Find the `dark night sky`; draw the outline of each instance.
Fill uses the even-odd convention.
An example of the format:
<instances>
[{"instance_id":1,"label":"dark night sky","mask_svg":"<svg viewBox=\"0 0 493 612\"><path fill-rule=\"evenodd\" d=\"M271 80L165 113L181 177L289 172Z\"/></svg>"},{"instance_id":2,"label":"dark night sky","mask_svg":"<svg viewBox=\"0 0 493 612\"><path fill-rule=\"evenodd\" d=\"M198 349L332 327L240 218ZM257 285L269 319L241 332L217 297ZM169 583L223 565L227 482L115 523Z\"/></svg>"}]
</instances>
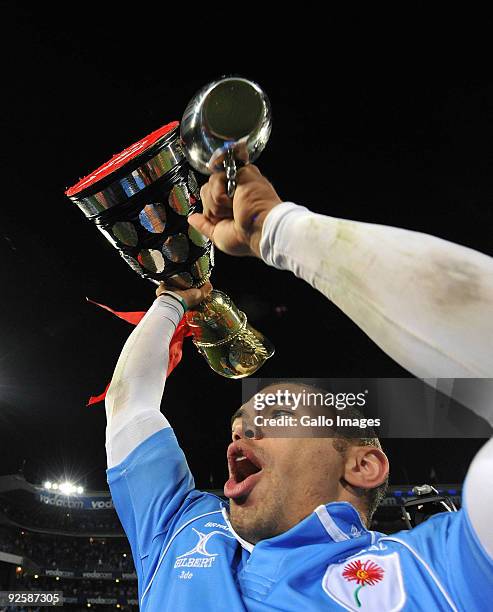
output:
<instances>
[{"instance_id":1,"label":"dark night sky","mask_svg":"<svg viewBox=\"0 0 493 612\"><path fill-rule=\"evenodd\" d=\"M369 55L364 47L353 57L340 51L335 62L333 42L326 56L302 46L279 47L262 58L248 57L246 47L227 52L186 37L183 23L172 32L144 15L125 16L136 21L132 31L100 14L74 20L45 7L19 9L8 20L10 35L5 52L2 134L7 160L2 172L2 204L0 208L0 474L16 471L24 460L27 477L38 481L67 472L93 486L104 486L104 408L84 406L87 397L104 389L130 327L85 302L86 296L121 310L144 310L153 300L154 287L131 271L98 231L64 195L65 189L127 145L172 119L180 119L187 102L200 87L223 74L237 73L256 80L266 91L273 107L273 133L257 165L273 182L281 196L324 214L403 227L434 234L492 255L493 78L460 70L441 56L422 61L411 55L392 64L390 49L384 62ZM212 283L226 292L273 341L278 351L261 372L264 376L400 377L408 375L323 297L292 275L267 268L262 262L218 255ZM222 486L229 417L241 400L240 382L218 378L188 344L182 363L168 381L163 405L180 438L199 486ZM389 441L387 445L393 464L393 482L427 478L433 465L440 481L460 480L480 441L424 442ZM193 49L194 62L186 59L184 44ZM145 34L137 28L138 19L147 20ZM283 316L276 314L276 306L286 306Z\"/></svg>"}]
</instances>

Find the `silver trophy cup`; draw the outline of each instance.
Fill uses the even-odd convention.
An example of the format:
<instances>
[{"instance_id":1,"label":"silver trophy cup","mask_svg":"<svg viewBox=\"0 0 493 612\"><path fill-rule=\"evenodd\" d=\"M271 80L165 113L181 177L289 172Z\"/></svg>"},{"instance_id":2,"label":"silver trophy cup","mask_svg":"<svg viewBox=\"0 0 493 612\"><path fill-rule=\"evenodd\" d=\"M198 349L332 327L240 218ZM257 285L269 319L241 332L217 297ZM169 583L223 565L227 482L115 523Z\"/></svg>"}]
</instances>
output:
<instances>
[{"instance_id":1,"label":"silver trophy cup","mask_svg":"<svg viewBox=\"0 0 493 612\"><path fill-rule=\"evenodd\" d=\"M189 103L183 115L180 129L183 148L188 161L194 169L203 174L210 174L215 171L225 170L228 182L228 196L232 199L236 186L236 173L239 166L255 161L265 147L270 135L272 123L270 103L266 95L256 83L240 77L225 77L209 84L200 90Z\"/></svg>"}]
</instances>

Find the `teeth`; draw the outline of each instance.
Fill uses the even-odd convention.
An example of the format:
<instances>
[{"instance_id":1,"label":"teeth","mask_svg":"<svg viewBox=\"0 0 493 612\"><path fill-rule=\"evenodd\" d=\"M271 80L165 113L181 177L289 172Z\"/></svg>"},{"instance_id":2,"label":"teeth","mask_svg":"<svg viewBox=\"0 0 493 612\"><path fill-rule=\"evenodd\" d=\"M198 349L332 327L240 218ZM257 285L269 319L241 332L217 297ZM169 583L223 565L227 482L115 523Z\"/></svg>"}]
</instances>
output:
<instances>
[{"instance_id":1,"label":"teeth","mask_svg":"<svg viewBox=\"0 0 493 612\"><path fill-rule=\"evenodd\" d=\"M242 461L246 459L248 457L243 456L242 457L238 457L236 458L236 462Z\"/></svg>"}]
</instances>

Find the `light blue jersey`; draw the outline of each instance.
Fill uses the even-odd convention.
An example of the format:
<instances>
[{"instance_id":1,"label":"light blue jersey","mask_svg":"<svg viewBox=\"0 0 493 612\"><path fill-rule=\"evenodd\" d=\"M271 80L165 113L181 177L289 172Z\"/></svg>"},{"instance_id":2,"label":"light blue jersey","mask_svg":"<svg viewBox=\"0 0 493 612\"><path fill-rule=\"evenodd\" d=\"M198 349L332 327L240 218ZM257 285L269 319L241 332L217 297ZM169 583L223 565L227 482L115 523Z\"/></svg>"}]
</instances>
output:
<instances>
[{"instance_id":1,"label":"light blue jersey","mask_svg":"<svg viewBox=\"0 0 493 612\"><path fill-rule=\"evenodd\" d=\"M484 611L493 609L493 562L482 548L469 522L466 508L458 512L437 515L415 529L387 536L365 529L354 506L343 501L321 506L289 531L253 546L240 539L229 525L227 504L214 495L195 490L192 476L172 429L166 427L145 440L121 463L107 471L113 501L130 543L138 577L141 610L157 612L268 610L294 611L344 610L385 612L401 610L439 610Z\"/></svg>"}]
</instances>

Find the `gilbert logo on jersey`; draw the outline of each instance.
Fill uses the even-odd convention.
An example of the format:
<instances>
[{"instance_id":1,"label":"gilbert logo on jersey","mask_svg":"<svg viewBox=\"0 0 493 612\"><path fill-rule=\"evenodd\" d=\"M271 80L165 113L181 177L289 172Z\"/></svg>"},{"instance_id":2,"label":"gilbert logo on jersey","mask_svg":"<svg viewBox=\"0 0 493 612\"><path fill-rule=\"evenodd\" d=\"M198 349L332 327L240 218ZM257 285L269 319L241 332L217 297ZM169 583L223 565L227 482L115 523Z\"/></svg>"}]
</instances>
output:
<instances>
[{"instance_id":1,"label":"gilbert logo on jersey","mask_svg":"<svg viewBox=\"0 0 493 612\"><path fill-rule=\"evenodd\" d=\"M214 531L207 533L201 532L194 528L191 529L195 532L199 539L195 546L190 550L177 557L175 561L174 568L186 567L201 568L210 568L218 555L218 553L210 553L207 549L207 545L213 536L218 535L234 539L233 536L221 531ZM199 556L192 556L194 555L201 555Z\"/></svg>"}]
</instances>

